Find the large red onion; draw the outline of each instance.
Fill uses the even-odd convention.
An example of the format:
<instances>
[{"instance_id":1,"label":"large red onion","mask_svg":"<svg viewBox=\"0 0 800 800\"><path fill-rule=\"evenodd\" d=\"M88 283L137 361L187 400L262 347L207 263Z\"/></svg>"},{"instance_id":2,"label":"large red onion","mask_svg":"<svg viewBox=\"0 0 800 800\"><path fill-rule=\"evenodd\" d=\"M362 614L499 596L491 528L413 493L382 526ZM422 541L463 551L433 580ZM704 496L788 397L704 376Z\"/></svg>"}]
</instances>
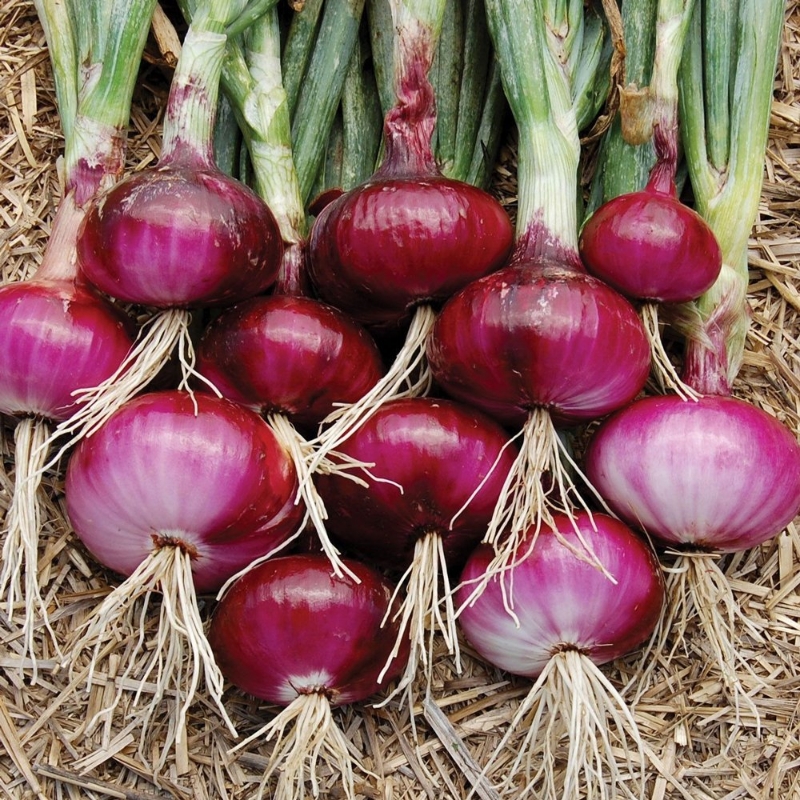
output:
<instances>
[{"instance_id":1,"label":"large red onion","mask_svg":"<svg viewBox=\"0 0 800 800\"><path fill-rule=\"evenodd\" d=\"M428 654L434 630L440 629L458 665L459 653L455 630L449 576L457 574L470 551L484 535L516 455L503 428L479 412L449 400L414 398L387 402L341 446L340 452L354 461L373 464L358 484L342 475L320 476L317 486L330 513L329 528L334 535L370 561L402 575L399 586L407 585L407 594L397 614L400 620L399 637L411 638L411 654L406 672L396 691L411 685L421 662L429 678L432 665Z\"/></svg>"},{"instance_id":2,"label":"large red onion","mask_svg":"<svg viewBox=\"0 0 800 800\"><path fill-rule=\"evenodd\" d=\"M428 344L428 357L435 380L450 396L474 406L509 425L522 425L520 450L507 486L501 496L484 540L499 546L498 569L512 559L527 529L549 519L552 509L568 514L575 503L585 503L578 494L566 463L571 460L554 428L599 418L631 401L643 387L649 373L649 349L642 325L631 304L607 285L568 264L555 264L531 256L530 237L525 235L512 265L467 286L443 306Z\"/></svg>"},{"instance_id":3,"label":"large red onion","mask_svg":"<svg viewBox=\"0 0 800 800\"><path fill-rule=\"evenodd\" d=\"M492 664L513 673L537 679L491 760L502 750L512 733L525 720L529 728L512 765L505 764L503 780L509 786L520 769L545 759L542 769L534 765L539 778L531 788L546 789L555 768L553 757L564 740L569 743L563 796L578 797L580 775L583 771L588 793L602 785L602 791L613 789L620 777L619 747L628 760L629 740L641 749L641 740L633 717L621 697L596 666L633 651L651 635L659 619L664 601L664 583L658 560L649 545L626 526L608 515L579 513L572 519L555 515L555 527L543 527L532 546L502 575L491 575L492 549L481 545L464 567L457 596L461 609L459 620L466 636L481 656ZM601 571L586 559L581 538L589 543L606 570ZM530 717L534 705L539 709Z\"/></svg>"},{"instance_id":4,"label":"large red onion","mask_svg":"<svg viewBox=\"0 0 800 800\"><path fill-rule=\"evenodd\" d=\"M298 481L290 458L261 417L253 411L213 395L166 391L142 395L124 405L92 437L82 440L69 461L66 476L67 513L79 537L96 559L109 568L128 576L94 611L72 650L75 657L84 647L94 648L95 660L103 644L135 634L139 643L127 657L125 673L144 681L154 671L155 704L172 691L180 705L178 722L170 731L163 753L184 734L185 716L198 686L202 664L208 689L229 725L221 700L222 679L204 635L195 593L214 590L256 558L262 557L283 545L298 528L304 512L294 501ZM153 648L142 652L143 634L130 631L141 618L130 613L133 603L143 595L146 603L152 592L161 592L161 618ZM144 729L149 715L147 709L141 709ZM191 656L189 668L183 663L188 652Z\"/></svg>"},{"instance_id":5,"label":"large red onion","mask_svg":"<svg viewBox=\"0 0 800 800\"><path fill-rule=\"evenodd\" d=\"M320 754L341 772L347 796L353 796L353 762L345 737L332 718L331 707L362 701L384 688L403 668L408 650L399 652L385 675L383 668L397 635L396 624L384 621L389 615L393 587L373 569L348 558L347 568L358 580L332 575L326 556L307 554L273 558L242 575L221 598L212 618L208 639L224 674L242 690L286 708L268 724L236 747L264 735L277 741L263 781L280 768L278 791L286 796L302 797L306 771L316 787L316 763ZM284 731L291 722L294 729Z\"/></svg>"},{"instance_id":6,"label":"large red onion","mask_svg":"<svg viewBox=\"0 0 800 800\"><path fill-rule=\"evenodd\" d=\"M697 401L684 401L675 396L643 398L606 420L594 435L586 453L586 471L592 483L619 516L663 542L722 551L744 550L758 545L777 533L800 512L800 446L790 431L777 420L749 403L732 397L704 396Z\"/></svg>"}]
</instances>

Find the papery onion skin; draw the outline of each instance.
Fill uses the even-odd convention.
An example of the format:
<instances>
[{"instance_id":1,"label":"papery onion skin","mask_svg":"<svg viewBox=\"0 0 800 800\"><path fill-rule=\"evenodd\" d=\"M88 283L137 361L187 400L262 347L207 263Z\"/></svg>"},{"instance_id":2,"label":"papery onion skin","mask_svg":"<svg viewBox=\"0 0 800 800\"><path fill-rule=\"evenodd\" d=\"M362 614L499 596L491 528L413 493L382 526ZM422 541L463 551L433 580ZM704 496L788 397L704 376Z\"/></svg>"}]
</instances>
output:
<instances>
[{"instance_id":1,"label":"papery onion skin","mask_svg":"<svg viewBox=\"0 0 800 800\"><path fill-rule=\"evenodd\" d=\"M430 533L440 535L448 567L457 570L486 531L504 481L516 455L505 430L483 414L453 401L429 398L415 398L387 402L337 450L365 463L375 463L368 472L378 480L362 475L370 484L366 488L341 475L320 476L316 481L329 513L328 527L331 533L373 562L385 567L404 568L412 561L417 540ZM480 486L467 507L453 519Z\"/></svg>"},{"instance_id":2,"label":"papery onion skin","mask_svg":"<svg viewBox=\"0 0 800 800\"><path fill-rule=\"evenodd\" d=\"M630 402L642 389L649 373L650 353L644 330L634 308L626 299L594 277L567 267L536 264L529 266L510 266L470 284L446 303L438 317L426 351L436 382L453 398L473 405L506 424L520 425L534 407L546 407L557 424L569 425L599 418Z\"/></svg>"},{"instance_id":3,"label":"papery onion skin","mask_svg":"<svg viewBox=\"0 0 800 800\"><path fill-rule=\"evenodd\" d=\"M2 367L0 386L0 412L12 415L39 415L50 420L61 421L70 417L78 408L72 393L76 390L97 385L114 373L133 345L133 325L127 316L90 289L76 285L72 280L36 280L8 283L0 289L0 363Z\"/></svg>"},{"instance_id":4,"label":"papery onion skin","mask_svg":"<svg viewBox=\"0 0 800 800\"><path fill-rule=\"evenodd\" d=\"M586 453L586 474L617 515L663 542L724 551L748 550L775 535L800 512L800 445L785 425L758 408L734 397L702 396L696 403L673 396L643 398L606 420L592 437Z\"/></svg>"},{"instance_id":5,"label":"papery onion skin","mask_svg":"<svg viewBox=\"0 0 800 800\"><path fill-rule=\"evenodd\" d=\"M515 674L535 678L554 654L567 649L578 650L597 664L603 664L632 651L647 639L657 624L664 601L664 581L659 563L651 547L622 522L604 514L593 514L595 528L587 513L575 514L575 523L616 582L575 552L582 553L582 547L569 519L560 514L554 517L557 534L544 526L534 544L505 575L495 575L472 605L465 605L458 619L467 638L481 656L494 665ZM457 592L458 605L465 603L471 592L469 581L480 580L493 556L492 548L481 544L470 557L461 575L461 585ZM512 592L513 608L520 624L505 610L500 581ZM571 544L575 551L566 546L558 537Z\"/></svg>"},{"instance_id":6,"label":"papery onion skin","mask_svg":"<svg viewBox=\"0 0 800 800\"><path fill-rule=\"evenodd\" d=\"M346 576L339 578L332 574L330 563L325 555L305 554L273 558L247 572L233 584L220 601L213 615L209 631L209 641L224 676L241 689L267 701L287 706L299 695L322 692L333 705L344 705L368 698L394 679L405 665L409 650L403 646L380 684L378 677L394 645L397 629L391 620L381 624L389 606L392 587L376 570L352 559L345 559L345 565L361 580L358 584Z\"/></svg>"},{"instance_id":7,"label":"papery onion skin","mask_svg":"<svg viewBox=\"0 0 800 800\"><path fill-rule=\"evenodd\" d=\"M264 413L277 412L286 414L294 423L302 426L315 427L333 410L335 403L354 403L377 382L383 373L383 366L377 345L365 329L335 308L309 298L274 295L254 298L228 309L208 326L198 347L197 370L226 396Z\"/></svg>"},{"instance_id":8,"label":"papery onion skin","mask_svg":"<svg viewBox=\"0 0 800 800\"><path fill-rule=\"evenodd\" d=\"M215 169L176 159L162 166L128 176L113 187L89 210L78 243L79 267L89 281L112 297L158 308L200 307L231 304L267 290L277 278L284 246L275 219L266 204L246 186Z\"/></svg>"},{"instance_id":9,"label":"papery onion skin","mask_svg":"<svg viewBox=\"0 0 800 800\"><path fill-rule=\"evenodd\" d=\"M293 464L265 422L255 412L210 394L195 394L194 402L187 392L165 391L142 395L124 405L96 433L80 442L68 464L66 475L67 512L77 534L98 561L117 572L128 576L157 546L179 544L193 555L193 575L197 592L217 590L232 574L284 542L299 526L303 513L303 506L294 504L298 483Z\"/></svg>"},{"instance_id":10,"label":"papery onion skin","mask_svg":"<svg viewBox=\"0 0 800 800\"><path fill-rule=\"evenodd\" d=\"M579 240L579 253L588 271L629 297L658 302L687 302L697 298L711 287L719 274L722 264L721 250L712 230L699 214L669 194L646 188L642 191L618 196L599 207L583 226Z\"/></svg>"},{"instance_id":11,"label":"papery onion skin","mask_svg":"<svg viewBox=\"0 0 800 800\"><path fill-rule=\"evenodd\" d=\"M507 213L491 195L476 187L436 175L371 180L330 202L315 220L309 242L309 266L311 279L322 299L343 310L367 326L391 326L407 318L418 303L440 303L468 283L503 266L513 245L513 228Z\"/></svg>"}]
</instances>

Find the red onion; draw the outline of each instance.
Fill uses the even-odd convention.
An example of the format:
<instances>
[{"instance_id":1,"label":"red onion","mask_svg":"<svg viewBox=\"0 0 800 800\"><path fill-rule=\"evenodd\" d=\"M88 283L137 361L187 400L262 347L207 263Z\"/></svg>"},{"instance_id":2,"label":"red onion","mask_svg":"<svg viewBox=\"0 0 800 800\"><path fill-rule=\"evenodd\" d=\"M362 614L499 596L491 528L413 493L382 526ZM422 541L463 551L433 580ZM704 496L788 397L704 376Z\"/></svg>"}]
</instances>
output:
<instances>
[{"instance_id":1,"label":"red onion","mask_svg":"<svg viewBox=\"0 0 800 800\"><path fill-rule=\"evenodd\" d=\"M614 796L623 774L615 748L621 747L628 769L632 771L629 739L637 746L642 760L641 739L629 707L597 666L630 652L650 637L659 619L664 599L664 584L658 560L648 545L621 522L607 515L578 512L572 520L556 514L554 527L541 527L535 542L501 576L489 574L494 551L483 545L474 552L463 570L457 596L461 609L459 620L467 639L487 662L512 673L537 679L488 765L487 770L522 720L530 727L512 765L504 765L504 785L511 786L515 775L523 768L527 774L526 787L550 796L577 797L597 791ZM553 781L556 754L566 741L568 746L563 787L557 793ZM586 559L582 539L588 542L606 569L602 572ZM580 787L581 772L586 785Z\"/></svg>"},{"instance_id":2,"label":"red onion","mask_svg":"<svg viewBox=\"0 0 800 800\"><path fill-rule=\"evenodd\" d=\"M309 241L309 275L320 296L371 328L392 329L412 318L404 343L382 381L355 406L336 415L319 439L320 458L337 447L381 404L392 397L427 394L431 381L425 358L425 347L435 316L434 308L467 283L502 267L513 245L513 227L507 214L497 200L477 187L443 176L436 163L430 142L436 122L435 96L429 75L442 25L445 1L427 2L392 2L394 29L394 104L384 117L385 159L370 180L330 201L315 220Z\"/></svg>"},{"instance_id":3,"label":"red onion","mask_svg":"<svg viewBox=\"0 0 800 800\"><path fill-rule=\"evenodd\" d=\"M358 577L358 581L332 575L326 556L307 554L274 558L243 574L222 597L212 618L208 638L224 675L242 690L285 708L271 722L236 746L236 750L265 735L276 743L260 790L273 773L279 769L278 796L305 797L303 787L307 773L314 796L318 795L316 768L320 756L341 772L345 795L353 797L353 759L344 735L332 719L331 708L364 700L379 691L403 669L408 650L398 653L387 674L383 668L398 632L395 623L383 624L389 615L392 586L374 570L348 558L347 569Z\"/></svg>"},{"instance_id":4,"label":"red onion","mask_svg":"<svg viewBox=\"0 0 800 800\"><path fill-rule=\"evenodd\" d=\"M663 542L680 548L680 553L668 577L668 613L662 625L660 647L677 625L683 626L693 614L699 618L737 708L742 701L758 716L758 712L738 676L741 661L741 632L750 626L742 617L727 578L717 562L719 553L748 549L767 541L800 513L800 444L779 421L752 405L732 397L708 395L691 402L675 396L643 398L610 418L595 433L586 452L586 470L593 484L619 516ZM736 619L745 622L737 631Z\"/></svg>"},{"instance_id":5,"label":"red onion","mask_svg":"<svg viewBox=\"0 0 800 800\"><path fill-rule=\"evenodd\" d=\"M226 396L251 407L263 414L282 413L303 429L315 430L321 421L339 404L354 402L376 383L383 371L378 348L367 332L339 310L310 298L275 295L250 299L223 312L205 331L198 348L197 369Z\"/></svg>"},{"instance_id":6,"label":"red onion","mask_svg":"<svg viewBox=\"0 0 800 800\"><path fill-rule=\"evenodd\" d=\"M581 501L562 463L571 460L554 428L599 418L631 401L643 387L649 371L649 348L640 322L631 304L604 283L574 268L529 260L523 239L518 259L509 267L471 284L451 299L441 311L429 342L428 357L436 381L450 396L474 406L509 425L523 424L520 453L484 540L496 543L510 524L511 530L504 544L498 565L512 557L526 529L549 516L548 506L568 514L571 503ZM542 481L543 474L551 472L547 487Z\"/></svg>"},{"instance_id":7,"label":"red onion","mask_svg":"<svg viewBox=\"0 0 800 800\"><path fill-rule=\"evenodd\" d=\"M25 652L32 660L35 680L37 662L34 643L37 613L58 648L40 592L38 562L38 542L43 516L38 495L50 452L51 423L69 419L78 409L76 397L82 389L94 386L115 372L133 345L133 325L126 315L76 280L74 264L75 235L84 211L76 202L76 195L91 191L72 176L71 187L60 204L42 263L32 279L0 286L0 292L0 412L20 419L15 427L15 465L13 493L7 510L0 573L0 596L7 605L9 621L14 622L21 608L23 621L21 627Z\"/></svg>"},{"instance_id":8,"label":"red onion","mask_svg":"<svg viewBox=\"0 0 800 800\"><path fill-rule=\"evenodd\" d=\"M304 511L294 504L298 481L292 463L264 421L253 411L212 395L165 391L140 396L124 405L92 437L82 440L69 461L66 477L67 512L78 536L98 561L127 577L94 612L72 650L76 654L85 647L94 647L93 667L102 644L123 635L140 622L132 613L133 602L159 589L162 595L160 626L156 646L145 654L143 667L137 660L143 639L127 662L126 675L136 668L142 681L154 670L158 676L155 703L172 687L180 703L179 722L172 734L179 742L185 723L185 717L199 681L199 665L203 666L207 687L221 709L222 680L204 637L195 593L214 590L255 559L279 548L297 529ZM187 671L183 662L187 648L194 658L194 668Z\"/></svg>"},{"instance_id":9,"label":"red onion","mask_svg":"<svg viewBox=\"0 0 800 800\"><path fill-rule=\"evenodd\" d=\"M266 290L276 280L284 249L278 225L266 203L249 188L218 170L213 160L212 135L226 35L215 31L224 29L227 22L214 16L237 15L237 3L227 2L195 18L204 20L199 27L192 25L186 35L171 86L164 123L162 148L158 166L129 175L102 195L87 214L77 246L81 273L99 289L118 299L161 309L148 325L147 331L118 373L86 397L81 413L57 432L72 444L92 431L151 380L166 363L176 346L186 385L193 370L194 355L188 329L191 308L231 304Z\"/></svg>"},{"instance_id":10,"label":"red onion","mask_svg":"<svg viewBox=\"0 0 800 800\"><path fill-rule=\"evenodd\" d=\"M407 586L407 594L394 615L400 621L395 651L399 650L402 637L411 639L411 656L395 694L411 685L421 662L429 681L432 667L430 654L434 630L439 629L459 669L460 661L449 576L457 574L470 551L483 536L514 460L514 450L508 447L507 434L499 425L475 410L447 400L416 398L389 401L341 446L340 452L354 461L374 464L362 473L365 480L358 483L336 475L319 477L317 486L331 515L328 525L333 534L372 562L402 574L397 587Z\"/></svg>"},{"instance_id":11,"label":"red onion","mask_svg":"<svg viewBox=\"0 0 800 800\"><path fill-rule=\"evenodd\" d=\"M774 418L750 404L732 397L704 396L696 402L685 402L674 396L643 398L609 418L592 437L586 456L586 473L615 512L623 519L665 543L728 551L751 549L776 534L800 512L800 446L788 429Z\"/></svg>"},{"instance_id":12,"label":"red onion","mask_svg":"<svg viewBox=\"0 0 800 800\"><path fill-rule=\"evenodd\" d=\"M579 239L580 255L588 271L629 297L663 303L678 303L696 299L714 284L722 265L721 249L713 232L700 215L679 200L672 175L657 162L646 186L641 191L618 196L599 207L583 226Z\"/></svg>"},{"instance_id":13,"label":"red onion","mask_svg":"<svg viewBox=\"0 0 800 800\"><path fill-rule=\"evenodd\" d=\"M300 430L315 429L336 405L355 402L377 383L383 371L380 352L367 331L337 309L309 298L276 295L251 299L224 312L206 329L198 349L198 372L226 396L265 414L269 424L291 454L300 480L298 502L302 499L321 542L337 574L341 574L342 563L326 531L327 510L315 488L308 465L317 451ZM345 469L327 459L314 465L316 472Z\"/></svg>"}]
</instances>

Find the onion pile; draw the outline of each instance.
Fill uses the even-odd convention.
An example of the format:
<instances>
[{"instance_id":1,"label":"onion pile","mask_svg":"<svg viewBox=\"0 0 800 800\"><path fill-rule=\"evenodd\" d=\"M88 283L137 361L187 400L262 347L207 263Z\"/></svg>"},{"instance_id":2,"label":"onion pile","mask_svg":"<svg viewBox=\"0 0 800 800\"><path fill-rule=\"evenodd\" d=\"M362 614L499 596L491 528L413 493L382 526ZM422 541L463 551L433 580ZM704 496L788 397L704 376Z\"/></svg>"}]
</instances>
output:
<instances>
[{"instance_id":1,"label":"onion pile","mask_svg":"<svg viewBox=\"0 0 800 800\"><path fill-rule=\"evenodd\" d=\"M489 776L519 726L528 728L497 783L502 794L548 798L643 796L645 746L628 701L598 667L651 642L664 647L678 615L698 612L735 705L749 702L738 681L733 596L716 561L721 554L761 545L800 513L800 442L777 420L732 395L746 311L720 228L681 202L675 184L678 154L677 75L693 2L661 2L648 121L657 156L645 186L600 206L578 231L580 134L607 95L607 20L595 7L538 0L486 0L486 20L519 136L517 229L497 200L477 186L446 176L434 153L434 132L444 152L448 146L430 76L446 11L444 0L391 0L391 91L383 87L383 157L355 187L330 187L325 178L337 144L334 120L312 143L313 124L292 116L298 97L284 86L283 65L297 58L316 65L307 86L322 86L318 69L331 64L330 87L359 80L358 18L332 20L317 41L351 41L347 52L298 53L321 11L312 7L285 40L278 9L263 0L183 0L189 27L170 89L159 164L118 181L122 161L116 149L95 182L81 183L85 157L69 178L44 263L34 279L0 288L0 412L17 417L15 494L10 508L0 584L13 617L21 595L21 552L27 560L25 644L33 657L35 612L45 614L37 580L35 537L42 524L34 493L52 442L64 436L66 511L77 538L98 563L124 578L79 625L58 663L91 679L109 656L126 659L108 703L84 726L87 734L118 715L124 690L138 686L126 724L139 730L139 755L159 775L173 749L186 742L189 710L203 686L232 737L239 736L224 702L225 683L282 709L230 748L230 755L258 740L272 743L257 798L276 780L276 796L296 800L321 793L321 761L338 776L345 797L354 800L357 758L335 719L335 708L381 695L382 706L401 694L413 721L417 680L429 699L438 635L457 674L461 669L460 634L489 665L535 681L478 780ZM221 77L248 154L236 178L217 168L211 148ZM680 376L662 347L654 302L663 303L687 344ZM181 371L177 387L141 392L177 348ZM136 343L123 304L159 309ZM651 542L681 554L666 580ZM285 553L314 528L314 553ZM583 453L572 445L572 431L594 424ZM663 396L641 398L653 368ZM165 731L155 723L162 703L171 706ZM450 161L468 164L482 139ZM146 626L155 595L160 596L157 624ZM374 42L373 65L386 67ZM312 183L323 193L306 201Z\"/></svg>"}]
</instances>

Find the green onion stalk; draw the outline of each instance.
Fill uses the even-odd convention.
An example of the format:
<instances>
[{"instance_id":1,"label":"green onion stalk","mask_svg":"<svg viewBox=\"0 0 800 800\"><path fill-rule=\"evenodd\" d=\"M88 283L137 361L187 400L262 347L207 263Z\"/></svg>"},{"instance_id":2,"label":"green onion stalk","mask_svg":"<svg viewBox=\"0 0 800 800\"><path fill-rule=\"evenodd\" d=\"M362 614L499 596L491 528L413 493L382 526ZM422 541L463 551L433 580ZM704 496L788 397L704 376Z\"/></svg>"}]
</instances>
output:
<instances>
[{"instance_id":1,"label":"green onion stalk","mask_svg":"<svg viewBox=\"0 0 800 800\"><path fill-rule=\"evenodd\" d=\"M276 0L208 0L195 8L172 79L162 133L162 155L175 153L199 170L217 167L213 161L214 126L219 96L219 88L228 28L237 25L242 18L250 20L253 7L263 10ZM191 314L185 301L178 307L168 307L153 316L143 327L135 345L117 371L97 386L80 391L80 410L56 428L51 439L64 441L51 464L78 441L96 431L115 411L152 381L168 363L176 349L182 374L181 388L188 388L190 378L200 378L193 367L195 358L190 326ZM94 243L89 265L82 263L83 273L95 284L100 280L107 292L113 295L117 281L111 276L101 255L102 247ZM94 271L90 275L87 271L90 265ZM103 207L107 207L107 195Z\"/></svg>"},{"instance_id":2,"label":"green onion stalk","mask_svg":"<svg viewBox=\"0 0 800 800\"><path fill-rule=\"evenodd\" d=\"M497 300L488 299L491 290L472 294L463 309L491 307L491 319L502 311L519 316L520 336L544 327L551 297L569 293L570 279L578 286L598 283L586 276L578 253L580 137L580 128L591 121L605 98L609 51L605 19L586 9L582 0L487 0L488 23L500 65L504 88L518 131L518 204L515 250L508 269L489 277ZM500 793L541 797L642 797L644 786L644 744L629 706L591 659L565 642L563 652L556 653L553 681L537 680L484 768L484 775L491 773L515 732L529 723L536 703L548 704L551 722L531 727L515 757L503 764L498 786ZM478 603L487 579L505 580L504 573L536 546L537 531L559 510L575 522L571 502L583 503L568 467L580 474L558 435L548 408L533 405L521 432L520 452L506 482L510 492L500 502L486 539L495 549L493 560L466 604ZM623 326L632 333L639 320L620 296L608 324ZM614 581L591 547L579 533L574 555L598 568ZM643 332L637 329L643 358L636 356L636 386L644 382L648 362ZM585 324L599 336L609 335L611 329L593 318ZM507 611L515 618L511 576L504 592ZM571 744L567 763L553 758L566 739ZM472 316L460 316L453 305L453 322L467 325ZM506 310L500 299L522 297ZM443 329L439 347L447 347L447 331ZM579 731L579 721L592 721Z\"/></svg>"},{"instance_id":3,"label":"green onion stalk","mask_svg":"<svg viewBox=\"0 0 800 800\"><path fill-rule=\"evenodd\" d=\"M78 283L75 242L87 209L99 192L116 182L123 170L130 107L138 69L154 7L154 0L117 0L104 5L102 18L94 18L95 5L36 0L36 10L44 30L50 56L65 147L62 166L64 194L58 206L42 261L30 280L2 286L4 308L16 307L5 328L2 346L8 371L4 378L4 412L21 417L15 428L15 486L5 520L0 592L8 606L8 618L13 626L18 609L22 609L22 655L31 658L34 682L37 678L36 614L58 649L39 586L37 543L44 521L38 493L47 465L52 422L63 420L72 411L67 382L77 391L85 380L101 380L123 359L131 345L130 322L120 312ZM65 384L49 388L37 375L48 358L60 361L45 379ZM27 348L33 347L37 363L22 366ZM50 314L47 319L28 318L24 328L26 314ZM94 363L88 369L82 358ZM62 312L47 311L47 305Z\"/></svg>"},{"instance_id":4,"label":"green onion stalk","mask_svg":"<svg viewBox=\"0 0 800 800\"><path fill-rule=\"evenodd\" d=\"M702 297L682 309L682 331L686 338L684 380L702 394L728 394L742 364L749 323L747 299L748 273L748 240L757 217L763 176L774 77L784 18L784 0L744 0L723 4L698 0L679 74L681 136L697 210L714 231L722 251L723 269L716 283Z\"/></svg>"}]
</instances>

